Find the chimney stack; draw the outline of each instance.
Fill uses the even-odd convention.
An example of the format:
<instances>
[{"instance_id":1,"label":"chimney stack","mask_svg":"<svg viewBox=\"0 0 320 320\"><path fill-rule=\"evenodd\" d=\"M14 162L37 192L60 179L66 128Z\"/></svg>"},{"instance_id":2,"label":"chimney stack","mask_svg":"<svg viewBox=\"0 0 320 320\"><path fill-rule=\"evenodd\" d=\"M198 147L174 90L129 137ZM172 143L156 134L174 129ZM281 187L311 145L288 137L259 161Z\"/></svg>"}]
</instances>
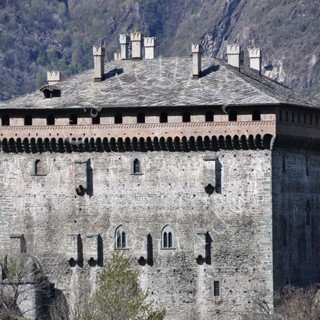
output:
<instances>
[{"instance_id":1,"label":"chimney stack","mask_svg":"<svg viewBox=\"0 0 320 320\"><path fill-rule=\"evenodd\" d=\"M240 57L241 49L240 45L234 44L232 45L228 45L227 48L227 52L228 64L234 67L239 68L240 68Z\"/></svg>"},{"instance_id":2,"label":"chimney stack","mask_svg":"<svg viewBox=\"0 0 320 320\"><path fill-rule=\"evenodd\" d=\"M127 35L125 34L121 34L119 35L119 39L121 50L121 59L124 60L128 59L129 57L129 49L128 51L129 45L129 39Z\"/></svg>"},{"instance_id":3,"label":"chimney stack","mask_svg":"<svg viewBox=\"0 0 320 320\"><path fill-rule=\"evenodd\" d=\"M142 56L142 33L140 32L132 32L130 33L130 37L132 48L132 59L135 60L141 60Z\"/></svg>"},{"instance_id":4,"label":"chimney stack","mask_svg":"<svg viewBox=\"0 0 320 320\"><path fill-rule=\"evenodd\" d=\"M144 41L145 55L145 59L154 59L155 53L155 37L144 37Z\"/></svg>"},{"instance_id":5,"label":"chimney stack","mask_svg":"<svg viewBox=\"0 0 320 320\"><path fill-rule=\"evenodd\" d=\"M105 51L105 47L103 46L93 46L94 66L94 82L99 82L103 80L104 74L104 65Z\"/></svg>"},{"instance_id":6,"label":"chimney stack","mask_svg":"<svg viewBox=\"0 0 320 320\"><path fill-rule=\"evenodd\" d=\"M199 44L192 44L192 47L191 45L193 60L192 65L193 79L197 79L201 77L201 45Z\"/></svg>"},{"instance_id":7,"label":"chimney stack","mask_svg":"<svg viewBox=\"0 0 320 320\"><path fill-rule=\"evenodd\" d=\"M48 71L47 74L47 79L48 85L53 85L60 82L61 80L61 72L59 71Z\"/></svg>"},{"instance_id":8,"label":"chimney stack","mask_svg":"<svg viewBox=\"0 0 320 320\"><path fill-rule=\"evenodd\" d=\"M119 52L115 52L114 55L114 60L117 61L121 60L121 53Z\"/></svg>"},{"instance_id":9,"label":"chimney stack","mask_svg":"<svg viewBox=\"0 0 320 320\"><path fill-rule=\"evenodd\" d=\"M250 64L250 68L251 68L260 72L261 72L261 49L252 48L248 48L249 58Z\"/></svg>"}]
</instances>

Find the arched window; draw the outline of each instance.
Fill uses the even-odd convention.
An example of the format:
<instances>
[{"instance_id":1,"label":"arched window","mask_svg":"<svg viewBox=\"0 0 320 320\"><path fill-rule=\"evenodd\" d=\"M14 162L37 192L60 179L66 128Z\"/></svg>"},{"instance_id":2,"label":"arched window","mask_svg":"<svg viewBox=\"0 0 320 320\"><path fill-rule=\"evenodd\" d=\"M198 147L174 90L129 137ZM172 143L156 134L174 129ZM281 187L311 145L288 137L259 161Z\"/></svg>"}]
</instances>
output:
<instances>
[{"instance_id":1,"label":"arched window","mask_svg":"<svg viewBox=\"0 0 320 320\"><path fill-rule=\"evenodd\" d=\"M205 120L207 122L213 122L213 116L214 116L212 111L208 111L207 113L206 111Z\"/></svg>"},{"instance_id":2,"label":"arched window","mask_svg":"<svg viewBox=\"0 0 320 320\"><path fill-rule=\"evenodd\" d=\"M47 125L54 125L55 124L55 120L54 115L51 114L47 116Z\"/></svg>"},{"instance_id":3,"label":"arched window","mask_svg":"<svg viewBox=\"0 0 320 320\"><path fill-rule=\"evenodd\" d=\"M72 114L69 119L69 124L72 125L77 125L78 121L78 118L76 114Z\"/></svg>"},{"instance_id":4,"label":"arched window","mask_svg":"<svg viewBox=\"0 0 320 320\"><path fill-rule=\"evenodd\" d=\"M160 114L160 123L167 123L168 121L168 114L165 112L164 112Z\"/></svg>"},{"instance_id":5,"label":"arched window","mask_svg":"<svg viewBox=\"0 0 320 320\"><path fill-rule=\"evenodd\" d=\"M170 249L174 248L174 239L173 232L172 228L168 225L164 227L162 231L162 243L161 245L162 249Z\"/></svg>"},{"instance_id":6,"label":"arched window","mask_svg":"<svg viewBox=\"0 0 320 320\"><path fill-rule=\"evenodd\" d=\"M261 112L258 110L254 110L252 116L252 121L260 121L261 119Z\"/></svg>"},{"instance_id":7,"label":"arched window","mask_svg":"<svg viewBox=\"0 0 320 320\"><path fill-rule=\"evenodd\" d=\"M3 115L1 121L2 119L2 126L9 126L10 124L10 120L9 115Z\"/></svg>"},{"instance_id":8,"label":"arched window","mask_svg":"<svg viewBox=\"0 0 320 320\"><path fill-rule=\"evenodd\" d=\"M34 174L37 175L41 175L43 174L43 170L41 160L37 159L34 164Z\"/></svg>"},{"instance_id":9,"label":"arched window","mask_svg":"<svg viewBox=\"0 0 320 320\"><path fill-rule=\"evenodd\" d=\"M143 113L139 113L137 116L137 123L145 123L145 114Z\"/></svg>"},{"instance_id":10,"label":"arched window","mask_svg":"<svg viewBox=\"0 0 320 320\"><path fill-rule=\"evenodd\" d=\"M229 121L237 121L237 112L235 111L230 111L229 116Z\"/></svg>"},{"instance_id":11,"label":"arched window","mask_svg":"<svg viewBox=\"0 0 320 320\"><path fill-rule=\"evenodd\" d=\"M127 247L127 236L125 231L122 225L121 225L116 229L115 234L115 248L118 249L123 249Z\"/></svg>"},{"instance_id":12,"label":"arched window","mask_svg":"<svg viewBox=\"0 0 320 320\"><path fill-rule=\"evenodd\" d=\"M141 173L141 169L140 160L137 158L136 157L133 161L133 174L137 174Z\"/></svg>"},{"instance_id":13,"label":"arched window","mask_svg":"<svg viewBox=\"0 0 320 320\"><path fill-rule=\"evenodd\" d=\"M117 113L115 116L114 120L115 124L122 124L123 123L122 116L120 113Z\"/></svg>"},{"instance_id":14,"label":"arched window","mask_svg":"<svg viewBox=\"0 0 320 320\"><path fill-rule=\"evenodd\" d=\"M190 122L191 117L189 112L184 112L182 116L182 121L185 122Z\"/></svg>"},{"instance_id":15,"label":"arched window","mask_svg":"<svg viewBox=\"0 0 320 320\"><path fill-rule=\"evenodd\" d=\"M32 125L32 116L29 114L25 116L24 119L24 125Z\"/></svg>"}]
</instances>

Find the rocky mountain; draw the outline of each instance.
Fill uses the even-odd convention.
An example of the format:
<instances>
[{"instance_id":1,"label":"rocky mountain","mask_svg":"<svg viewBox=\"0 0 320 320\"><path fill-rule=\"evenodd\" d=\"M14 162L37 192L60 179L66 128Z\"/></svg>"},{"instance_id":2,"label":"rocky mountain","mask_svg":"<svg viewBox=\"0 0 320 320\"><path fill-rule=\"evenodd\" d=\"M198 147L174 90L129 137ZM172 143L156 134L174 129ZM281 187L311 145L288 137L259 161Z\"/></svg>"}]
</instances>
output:
<instances>
[{"instance_id":1,"label":"rocky mountain","mask_svg":"<svg viewBox=\"0 0 320 320\"><path fill-rule=\"evenodd\" d=\"M144 34L157 37L157 53L166 56L189 55L191 42L201 41L207 55L223 57L227 43L238 43L242 45L245 53L248 46L263 48L263 62L265 74L293 88L320 98L320 64L319 60L320 8L318 0L165 0L47 0L0 0L0 99L6 99L31 91L44 84L47 70L62 70L64 78L93 66L91 45L102 41L106 43L108 59L111 59L118 46L117 40L119 32L127 32L131 30L141 30Z\"/></svg>"}]
</instances>

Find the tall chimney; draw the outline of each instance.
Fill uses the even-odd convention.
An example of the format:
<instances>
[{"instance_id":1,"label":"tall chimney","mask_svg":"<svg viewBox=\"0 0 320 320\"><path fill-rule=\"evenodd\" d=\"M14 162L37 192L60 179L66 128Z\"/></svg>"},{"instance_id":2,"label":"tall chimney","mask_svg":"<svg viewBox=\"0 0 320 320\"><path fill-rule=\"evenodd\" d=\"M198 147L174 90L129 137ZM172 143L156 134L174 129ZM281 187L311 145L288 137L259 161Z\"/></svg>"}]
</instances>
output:
<instances>
[{"instance_id":1,"label":"tall chimney","mask_svg":"<svg viewBox=\"0 0 320 320\"><path fill-rule=\"evenodd\" d=\"M61 72L59 71L48 71L47 74L47 79L48 85L53 85L61 81Z\"/></svg>"},{"instance_id":2,"label":"tall chimney","mask_svg":"<svg viewBox=\"0 0 320 320\"><path fill-rule=\"evenodd\" d=\"M145 59L154 59L155 53L155 37L144 37L144 41L145 55Z\"/></svg>"},{"instance_id":3,"label":"tall chimney","mask_svg":"<svg viewBox=\"0 0 320 320\"><path fill-rule=\"evenodd\" d=\"M104 65L105 51L105 47L103 46L93 46L94 66L94 82L99 82L103 80L104 74Z\"/></svg>"},{"instance_id":4,"label":"tall chimney","mask_svg":"<svg viewBox=\"0 0 320 320\"><path fill-rule=\"evenodd\" d=\"M191 45L193 60L192 65L193 79L197 79L201 77L201 45L199 44L192 44L192 47Z\"/></svg>"},{"instance_id":5,"label":"tall chimney","mask_svg":"<svg viewBox=\"0 0 320 320\"><path fill-rule=\"evenodd\" d=\"M228 64L234 67L239 68L240 68L240 57L241 49L240 45L234 44L232 45L228 45L227 48L227 52Z\"/></svg>"},{"instance_id":6,"label":"tall chimney","mask_svg":"<svg viewBox=\"0 0 320 320\"><path fill-rule=\"evenodd\" d=\"M132 46L132 59L135 60L141 60L142 56L142 33L140 32L131 32L130 34L130 38Z\"/></svg>"},{"instance_id":7,"label":"tall chimney","mask_svg":"<svg viewBox=\"0 0 320 320\"><path fill-rule=\"evenodd\" d=\"M124 60L128 59L129 57L129 53L128 49L129 45L129 39L127 35L125 34L120 34L119 37L120 46L121 50L121 59Z\"/></svg>"},{"instance_id":8,"label":"tall chimney","mask_svg":"<svg viewBox=\"0 0 320 320\"><path fill-rule=\"evenodd\" d=\"M261 72L261 49L252 48L248 48L249 58L250 64L250 68L251 68L260 72Z\"/></svg>"}]
</instances>

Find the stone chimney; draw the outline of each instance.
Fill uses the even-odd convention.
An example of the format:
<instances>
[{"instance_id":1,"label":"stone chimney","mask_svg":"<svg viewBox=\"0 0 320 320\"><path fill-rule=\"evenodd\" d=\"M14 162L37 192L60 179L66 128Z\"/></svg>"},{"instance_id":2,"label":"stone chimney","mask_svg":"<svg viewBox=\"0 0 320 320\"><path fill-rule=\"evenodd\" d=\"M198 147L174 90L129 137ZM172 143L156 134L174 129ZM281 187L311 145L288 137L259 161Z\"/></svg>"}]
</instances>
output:
<instances>
[{"instance_id":1,"label":"stone chimney","mask_svg":"<svg viewBox=\"0 0 320 320\"><path fill-rule=\"evenodd\" d=\"M251 68L260 72L261 72L261 49L252 48L248 48L249 58L250 64L250 68Z\"/></svg>"},{"instance_id":2,"label":"stone chimney","mask_svg":"<svg viewBox=\"0 0 320 320\"><path fill-rule=\"evenodd\" d=\"M48 85L53 85L60 82L61 80L61 72L59 71L48 71L47 74L47 79Z\"/></svg>"},{"instance_id":3,"label":"stone chimney","mask_svg":"<svg viewBox=\"0 0 320 320\"><path fill-rule=\"evenodd\" d=\"M104 74L104 65L105 51L105 47L103 46L93 46L94 66L94 82L99 82L103 80Z\"/></svg>"},{"instance_id":4,"label":"stone chimney","mask_svg":"<svg viewBox=\"0 0 320 320\"><path fill-rule=\"evenodd\" d=\"M199 44L192 44L191 48L192 50L192 56L193 58L192 65L193 79L197 79L201 77L201 45Z\"/></svg>"},{"instance_id":5,"label":"stone chimney","mask_svg":"<svg viewBox=\"0 0 320 320\"><path fill-rule=\"evenodd\" d=\"M129 57L129 49L128 51L129 45L129 39L127 35L125 34L120 34L119 37L120 46L121 50L121 59L124 60L128 59Z\"/></svg>"},{"instance_id":6,"label":"stone chimney","mask_svg":"<svg viewBox=\"0 0 320 320\"><path fill-rule=\"evenodd\" d=\"M227 48L227 58L228 64L234 67L239 68L240 68L240 57L241 49L240 45L234 44L232 45L228 45Z\"/></svg>"},{"instance_id":7,"label":"stone chimney","mask_svg":"<svg viewBox=\"0 0 320 320\"><path fill-rule=\"evenodd\" d=\"M115 52L114 55L114 60L117 61L121 60L121 53L119 52Z\"/></svg>"},{"instance_id":8,"label":"stone chimney","mask_svg":"<svg viewBox=\"0 0 320 320\"><path fill-rule=\"evenodd\" d=\"M154 59L155 53L155 42L156 38L154 37L144 37L144 41L145 55L145 59Z\"/></svg>"},{"instance_id":9,"label":"stone chimney","mask_svg":"<svg viewBox=\"0 0 320 320\"><path fill-rule=\"evenodd\" d=\"M132 54L132 59L135 60L141 60L142 56L142 33L140 32L131 32L130 35L131 44Z\"/></svg>"}]
</instances>

